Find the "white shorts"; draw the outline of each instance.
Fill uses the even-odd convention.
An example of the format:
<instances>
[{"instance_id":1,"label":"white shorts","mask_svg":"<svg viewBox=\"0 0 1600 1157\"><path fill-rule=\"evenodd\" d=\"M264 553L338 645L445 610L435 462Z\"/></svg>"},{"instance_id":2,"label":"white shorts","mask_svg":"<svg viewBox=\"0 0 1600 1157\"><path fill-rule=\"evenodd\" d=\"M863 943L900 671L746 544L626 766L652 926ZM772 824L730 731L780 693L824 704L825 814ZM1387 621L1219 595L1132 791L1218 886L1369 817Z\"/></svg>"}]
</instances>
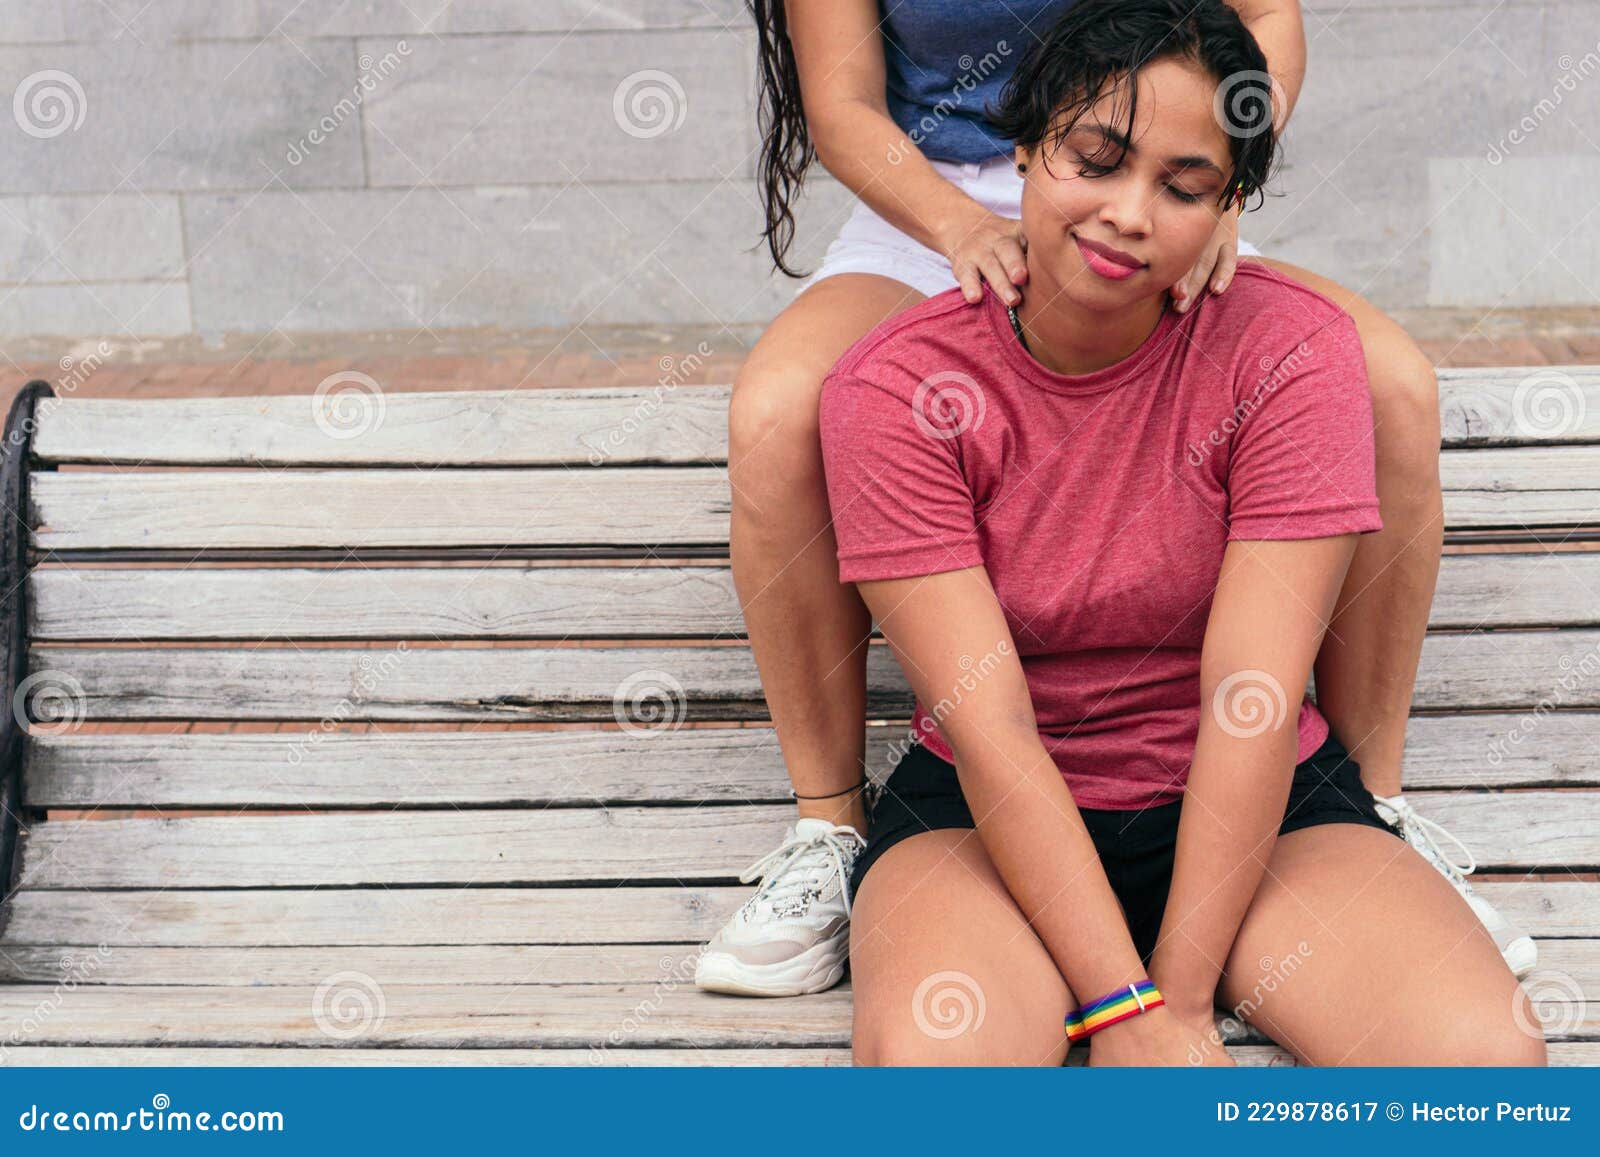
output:
<instances>
[{"instance_id":1,"label":"white shorts","mask_svg":"<svg viewBox=\"0 0 1600 1157\"><path fill-rule=\"evenodd\" d=\"M946 258L898 230L862 201L858 200L849 218L829 246L819 269L798 287L796 295L826 277L842 273L872 273L898 280L929 297L959 285ZM999 156L983 163L960 163L935 160L930 163L939 173L993 213L1020 220L1023 182L1010 156ZM1241 238L1238 247L1239 256L1260 256L1260 250Z\"/></svg>"}]
</instances>

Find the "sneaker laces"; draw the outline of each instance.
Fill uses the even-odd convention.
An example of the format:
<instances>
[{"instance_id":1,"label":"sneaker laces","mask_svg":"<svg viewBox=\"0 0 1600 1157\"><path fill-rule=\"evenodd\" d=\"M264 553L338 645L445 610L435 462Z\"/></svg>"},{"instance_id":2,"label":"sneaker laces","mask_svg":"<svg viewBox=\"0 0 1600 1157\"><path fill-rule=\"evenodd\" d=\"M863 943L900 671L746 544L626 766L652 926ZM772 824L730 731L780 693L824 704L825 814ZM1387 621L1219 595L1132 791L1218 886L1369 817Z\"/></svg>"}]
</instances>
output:
<instances>
[{"instance_id":1,"label":"sneaker laces","mask_svg":"<svg viewBox=\"0 0 1600 1157\"><path fill-rule=\"evenodd\" d=\"M1398 815L1402 832L1406 840L1431 860L1445 867L1450 879L1466 887L1465 876L1474 872L1476 867L1475 858L1463 842L1441 824L1417 813L1408 801L1402 800L1385 804ZM1449 858L1435 837L1435 833L1449 840L1467 858L1464 866Z\"/></svg>"},{"instance_id":2,"label":"sneaker laces","mask_svg":"<svg viewBox=\"0 0 1600 1157\"><path fill-rule=\"evenodd\" d=\"M808 838L800 837L792 827L783 844L763 856L740 873L739 880L746 884L762 876L762 882L756 893L742 906L752 912L763 900L776 907L795 903L809 891L815 890L814 882L819 870L837 872L842 878L847 877L861 839L850 830L839 828ZM847 917L851 910L849 887L842 884L840 893Z\"/></svg>"}]
</instances>

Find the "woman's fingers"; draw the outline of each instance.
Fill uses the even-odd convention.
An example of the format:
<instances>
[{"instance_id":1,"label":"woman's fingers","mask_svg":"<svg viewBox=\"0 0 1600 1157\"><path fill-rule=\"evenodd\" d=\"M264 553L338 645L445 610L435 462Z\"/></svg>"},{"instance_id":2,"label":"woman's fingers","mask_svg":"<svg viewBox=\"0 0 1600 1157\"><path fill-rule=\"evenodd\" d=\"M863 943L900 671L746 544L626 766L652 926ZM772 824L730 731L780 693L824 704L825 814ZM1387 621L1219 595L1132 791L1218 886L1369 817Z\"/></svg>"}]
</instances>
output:
<instances>
[{"instance_id":1,"label":"woman's fingers","mask_svg":"<svg viewBox=\"0 0 1600 1157\"><path fill-rule=\"evenodd\" d=\"M1010 306L1020 303L1021 296L1012 284L1011 275L997 252L991 249L988 253L979 258L979 266L984 278L996 291L1004 302Z\"/></svg>"},{"instance_id":2,"label":"woman's fingers","mask_svg":"<svg viewBox=\"0 0 1600 1157\"><path fill-rule=\"evenodd\" d=\"M1011 283L1015 285L1023 285L1027 279L1027 268L1025 256L1025 246L1021 237L1005 237L996 245L996 253L1007 272Z\"/></svg>"},{"instance_id":3,"label":"woman's fingers","mask_svg":"<svg viewBox=\"0 0 1600 1157\"><path fill-rule=\"evenodd\" d=\"M953 270L962 289L965 299L970 303L976 303L982 299L982 278L978 269L975 265L959 262L953 265Z\"/></svg>"},{"instance_id":4,"label":"woman's fingers","mask_svg":"<svg viewBox=\"0 0 1600 1157\"><path fill-rule=\"evenodd\" d=\"M1217 265L1212 275L1211 282L1212 291L1219 294L1223 292L1231 282L1236 269L1238 260L1236 248L1225 245L1219 253Z\"/></svg>"}]
</instances>

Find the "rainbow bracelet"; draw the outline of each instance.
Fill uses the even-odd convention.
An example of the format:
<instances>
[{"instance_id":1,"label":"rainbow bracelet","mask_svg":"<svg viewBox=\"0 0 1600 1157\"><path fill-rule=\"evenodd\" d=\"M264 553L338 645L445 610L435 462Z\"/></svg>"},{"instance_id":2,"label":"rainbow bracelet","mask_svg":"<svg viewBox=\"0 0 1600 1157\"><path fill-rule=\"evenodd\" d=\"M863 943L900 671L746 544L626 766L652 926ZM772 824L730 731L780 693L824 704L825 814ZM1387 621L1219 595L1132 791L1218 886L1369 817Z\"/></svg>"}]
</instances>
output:
<instances>
[{"instance_id":1,"label":"rainbow bracelet","mask_svg":"<svg viewBox=\"0 0 1600 1157\"><path fill-rule=\"evenodd\" d=\"M1064 1019L1069 1041L1075 1042L1111 1025L1139 1014L1149 1009L1164 1004L1164 1000L1152 980L1145 980L1130 984L1075 1010Z\"/></svg>"}]
</instances>

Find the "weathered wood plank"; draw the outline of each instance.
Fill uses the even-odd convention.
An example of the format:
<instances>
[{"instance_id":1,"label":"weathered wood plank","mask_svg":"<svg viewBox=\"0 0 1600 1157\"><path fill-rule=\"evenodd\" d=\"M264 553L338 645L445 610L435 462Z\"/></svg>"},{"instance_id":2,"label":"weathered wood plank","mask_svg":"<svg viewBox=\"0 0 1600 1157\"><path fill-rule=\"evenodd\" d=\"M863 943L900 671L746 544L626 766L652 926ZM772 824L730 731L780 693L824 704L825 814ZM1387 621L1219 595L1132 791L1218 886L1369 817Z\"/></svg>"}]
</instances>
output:
<instances>
[{"instance_id":1,"label":"weathered wood plank","mask_svg":"<svg viewBox=\"0 0 1600 1157\"><path fill-rule=\"evenodd\" d=\"M655 1048L804 1047L848 1047L851 1022L851 995L848 984L814 995L780 1001L743 999L703 993L689 986L373 986L354 976L339 978L321 993L311 987L81 987L61 993L58 1004L51 988L34 985L0 985L0 1038L30 1045L290 1045L316 1047L541 1047L592 1050ZM1600 1007L1590 1001L1562 1019L1564 1028L1551 1039L1590 1041L1600 1038ZM1265 1036L1219 1018L1218 1025L1228 1043L1267 1044ZM36 1017L40 999L52 1002L49 1017Z\"/></svg>"},{"instance_id":2,"label":"weathered wood plank","mask_svg":"<svg viewBox=\"0 0 1600 1157\"><path fill-rule=\"evenodd\" d=\"M645 732L615 730L323 733L214 734L41 734L27 746L24 762L25 797L36 807L80 808L354 806L541 806L546 804L782 801L790 798L790 785L775 734L770 728L728 727ZM1521 715L1496 712L1416 716L1408 729L1403 778L1406 789L1600 786L1600 760L1594 756L1600 713L1547 712L1529 732ZM911 735L903 724L868 727L866 765L872 779L886 778Z\"/></svg>"},{"instance_id":3,"label":"weathered wood plank","mask_svg":"<svg viewBox=\"0 0 1600 1157\"><path fill-rule=\"evenodd\" d=\"M0 1067L229 1066L249 1067L308 1066L430 1067L505 1066L538 1067L589 1066L848 1067L853 1063L847 1048L803 1048L761 1047L742 1049L698 1048L668 1049L476 1048L402 1048L376 1049L335 1047L205 1048L80 1045L76 1046L22 1046L0 1050ZM1240 1046L1228 1048L1240 1067L1292 1063L1292 1056L1274 1046ZM1583 1057L1600 1057L1600 1045L1570 1044L1550 1046L1551 1065L1600 1063ZM1558 1061L1556 1049L1564 1049L1568 1060Z\"/></svg>"},{"instance_id":4,"label":"weathered wood plank","mask_svg":"<svg viewBox=\"0 0 1600 1157\"><path fill-rule=\"evenodd\" d=\"M190 549L335 547L346 549L407 546L620 545L652 549L698 544L727 544L731 497L721 468L669 467L592 470L563 469L245 470L207 473L143 471L109 474L90 470L31 475L29 519L37 549L76 550L111 548Z\"/></svg>"},{"instance_id":5,"label":"weathered wood plank","mask_svg":"<svg viewBox=\"0 0 1600 1157\"><path fill-rule=\"evenodd\" d=\"M1549 366L1442 368L1438 370L1443 446L1454 447L1600 441L1600 366Z\"/></svg>"},{"instance_id":6,"label":"weathered wood plank","mask_svg":"<svg viewBox=\"0 0 1600 1157\"><path fill-rule=\"evenodd\" d=\"M135 946L101 950L96 946L6 946L0 957L0 983L60 984L68 980L84 985L315 986L342 972L357 972L382 987L435 983L446 977L452 985L691 985L700 946L679 944L583 944L551 945L167 948ZM1540 940L1538 967L1543 974L1559 974L1565 993L1600 1003L1600 940Z\"/></svg>"},{"instance_id":7,"label":"weathered wood plank","mask_svg":"<svg viewBox=\"0 0 1600 1157\"><path fill-rule=\"evenodd\" d=\"M704 807L384 812L109 820L57 820L35 825L22 840L20 886L25 889L272 887L373 884L466 884L729 879L778 843L793 814L792 806ZM1557 868L1588 869L1600 864L1600 793L1531 791L1507 793L1419 792L1413 796L1420 811L1447 826L1471 848L1484 870Z\"/></svg>"},{"instance_id":8,"label":"weathered wood plank","mask_svg":"<svg viewBox=\"0 0 1600 1157\"><path fill-rule=\"evenodd\" d=\"M598 942L597 928L613 943L704 943L751 893L749 884L701 886L522 888L517 887L246 889L91 892L20 890L11 897L12 919L0 944L6 947L79 945L91 947L219 947L582 944ZM1533 936L1600 939L1600 882L1489 880L1474 877L1474 888Z\"/></svg>"},{"instance_id":9,"label":"weathered wood plank","mask_svg":"<svg viewBox=\"0 0 1600 1157\"><path fill-rule=\"evenodd\" d=\"M309 743L305 734L43 734L28 746L24 762L25 797L36 807L107 807L350 806L395 804L411 807L458 805L539 806L554 803L787 801L792 794L775 732L770 728L727 727L645 732L618 730L326 733ZM875 779L886 775L911 733L906 726L875 726L867 729L867 767Z\"/></svg>"},{"instance_id":10,"label":"weathered wood plank","mask_svg":"<svg viewBox=\"0 0 1600 1157\"><path fill-rule=\"evenodd\" d=\"M22 839L20 887L42 889L128 887L263 887L413 883L497 884L611 880L703 880L732 877L779 843L794 814L792 806L599 808L348 813L155 819L50 821L33 826Z\"/></svg>"},{"instance_id":11,"label":"weathered wood plank","mask_svg":"<svg viewBox=\"0 0 1600 1157\"><path fill-rule=\"evenodd\" d=\"M120 641L267 639L511 639L744 637L745 625L727 565L691 566L559 566L522 565L325 568L142 568L39 567L29 575L30 635L40 641ZM1434 628L1488 628L1598 625L1600 620L1600 553L1524 553L1445 556L1429 621Z\"/></svg>"},{"instance_id":12,"label":"weathered wood plank","mask_svg":"<svg viewBox=\"0 0 1600 1157\"><path fill-rule=\"evenodd\" d=\"M729 386L402 392L376 393L353 384L319 398L314 395L162 399L63 398L42 404L32 450L40 461L58 463L316 466L387 464L445 466L725 464Z\"/></svg>"},{"instance_id":13,"label":"weathered wood plank","mask_svg":"<svg viewBox=\"0 0 1600 1157\"><path fill-rule=\"evenodd\" d=\"M608 389L375 392L356 388L316 395L131 400L63 397L41 408L32 451L43 462L206 465L489 465L726 463L728 386L668 387L657 385ZM1444 446L1465 446L1600 441L1600 370L1592 366L1443 368L1438 371Z\"/></svg>"},{"instance_id":14,"label":"weathered wood plank","mask_svg":"<svg viewBox=\"0 0 1600 1157\"><path fill-rule=\"evenodd\" d=\"M726 545L731 498L724 469L712 467L621 468L589 471L565 468L232 470L208 473L200 485L194 472L136 471L112 474L96 471L42 472L31 477L29 518L35 546L43 550L293 548L614 545L664 550L676 545ZM1600 447L1583 445L1444 451L1440 459L1447 529L1528 528L1600 523L1600 488L1584 487L1583 480L1600 478Z\"/></svg>"},{"instance_id":15,"label":"weathered wood plank","mask_svg":"<svg viewBox=\"0 0 1600 1157\"><path fill-rule=\"evenodd\" d=\"M0 1066L55 1067L100 1066L341 1066L591 1066L694 1066L849 1067L853 1063L848 1049L702 1049L608 1049L598 1053L576 1049L471 1049L227 1048L157 1048L84 1045L75 1047L16 1047L0 1053ZM1550 1067L1600 1067L1600 1042L1555 1042L1547 1045ZM1239 1067L1293 1067L1296 1061L1287 1051L1273 1045L1227 1045L1229 1055ZM1068 1054L1068 1068L1086 1065L1088 1050L1079 1048Z\"/></svg>"},{"instance_id":16,"label":"weathered wood plank","mask_svg":"<svg viewBox=\"0 0 1600 1157\"><path fill-rule=\"evenodd\" d=\"M683 720L765 719L767 711L755 663L747 646L421 648L401 642L386 648L112 648L39 646L30 649L31 672L39 674L39 719L51 707L87 718L142 719L463 720L630 722L634 726L664 730ZM885 645L868 648L869 714L909 713L911 697L901 669ZM45 692L65 687L58 701Z\"/></svg>"},{"instance_id":17,"label":"weathered wood plank","mask_svg":"<svg viewBox=\"0 0 1600 1157\"><path fill-rule=\"evenodd\" d=\"M59 725L71 711L80 719L166 719L447 721L488 720L617 722L620 717L665 731L673 721L765 718L766 708L754 660L744 646L420 648L401 641L390 647L114 648L41 645L30 648L30 673L38 675L30 717ZM1425 710L1543 708L1597 708L1600 700L1600 628L1545 631L1433 634L1425 641L1413 697L1414 707ZM886 645L868 648L868 716L909 715L913 699L903 673Z\"/></svg>"}]
</instances>

